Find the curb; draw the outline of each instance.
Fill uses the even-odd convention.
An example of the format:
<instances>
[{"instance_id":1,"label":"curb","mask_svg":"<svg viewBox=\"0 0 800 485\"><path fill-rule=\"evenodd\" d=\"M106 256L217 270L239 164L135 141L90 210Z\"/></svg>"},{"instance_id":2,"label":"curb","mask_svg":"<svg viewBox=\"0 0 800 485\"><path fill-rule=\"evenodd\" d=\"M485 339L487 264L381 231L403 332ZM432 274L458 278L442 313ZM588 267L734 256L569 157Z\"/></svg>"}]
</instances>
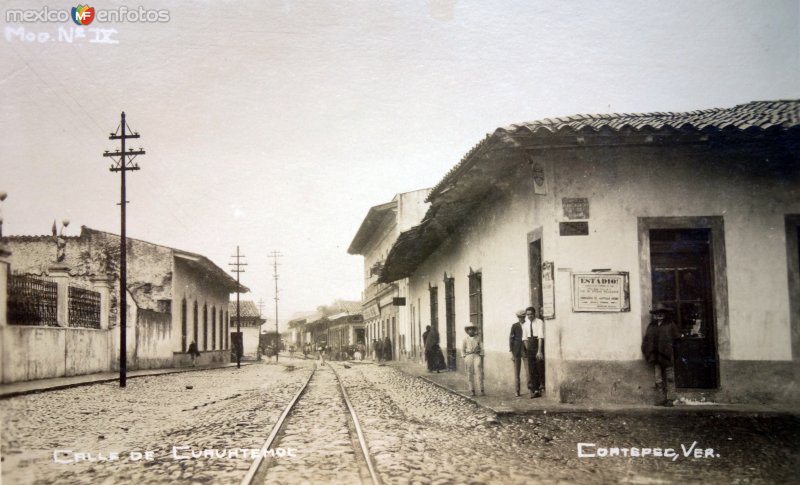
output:
<instances>
[{"instance_id":1,"label":"curb","mask_svg":"<svg viewBox=\"0 0 800 485\"><path fill-rule=\"evenodd\" d=\"M35 394L58 390L118 381L120 377L104 378L100 379L74 382L66 384L57 384L52 386L4 393L0 392L0 400L11 398L24 395ZM222 366L198 368L180 368L165 372L155 372L126 376L126 380L144 377L150 377L199 371L234 368L236 367L228 365ZM257 362L243 362L242 366L254 365Z\"/></svg>"}]
</instances>

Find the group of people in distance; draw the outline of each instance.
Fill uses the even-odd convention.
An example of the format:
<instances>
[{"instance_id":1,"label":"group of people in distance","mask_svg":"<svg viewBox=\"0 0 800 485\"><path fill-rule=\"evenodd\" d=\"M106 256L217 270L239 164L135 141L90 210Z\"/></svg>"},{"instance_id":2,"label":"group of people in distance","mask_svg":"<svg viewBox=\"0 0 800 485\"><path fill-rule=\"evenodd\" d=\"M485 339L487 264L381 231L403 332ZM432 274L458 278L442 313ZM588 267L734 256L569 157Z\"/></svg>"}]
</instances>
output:
<instances>
[{"instance_id":1,"label":"group of people in distance","mask_svg":"<svg viewBox=\"0 0 800 485\"><path fill-rule=\"evenodd\" d=\"M372 349L373 347L373 360L380 362L393 360L393 349L392 342L389 336L387 336L382 340L379 338L373 340Z\"/></svg>"}]
</instances>

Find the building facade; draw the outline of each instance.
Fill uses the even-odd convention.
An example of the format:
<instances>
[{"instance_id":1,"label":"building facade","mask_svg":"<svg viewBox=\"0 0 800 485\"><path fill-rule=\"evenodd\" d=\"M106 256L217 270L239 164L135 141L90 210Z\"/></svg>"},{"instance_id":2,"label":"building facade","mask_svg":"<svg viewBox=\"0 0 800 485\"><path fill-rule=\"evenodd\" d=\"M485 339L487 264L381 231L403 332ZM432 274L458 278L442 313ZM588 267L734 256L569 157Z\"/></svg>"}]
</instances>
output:
<instances>
[{"instance_id":1,"label":"building facade","mask_svg":"<svg viewBox=\"0 0 800 485\"><path fill-rule=\"evenodd\" d=\"M262 318L260 312L253 301L246 301L242 300L239 302L240 322L237 326L237 304L235 300L229 303L228 310L231 316L230 333L232 335L236 334L240 329L242 336L243 352L242 357L249 359L257 359L260 355L261 326L266 322L266 319Z\"/></svg>"},{"instance_id":2,"label":"building facade","mask_svg":"<svg viewBox=\"0 0 800 485\"><path fill-rule=\"evenodd\" d=\"M661 302L673 309L682 335L676 343L676 381L681 398L725 402L800 402L797 382L800 352L800 150L800 101L775 101L685 113L582 116L539 121L499 129L476 146L429 194L430 209L422 223L398 236L382 270L381 282L408 280L408 299L419 303L418 333L428 324L439 326L440 335L456 333L460 342L468 321L479 326L486 351L487 389L513 389L508 337L517 310L533 305L545 318L546 396L560 402L651 402L652 375L639 350L652 306Z\"/></svg>"},{"instance_id":3,"label":"building facade","mask_svg":"<svg viewBox=\"0 0 800 485\"><path fill-rule=\"evenodd\" d=\"M379 282L378 280L389 252L400 233L409 229L420 222L428 206L425 201L430 189L424 189L398 194L390 202L372 207L359 228L348 250L349 254L364 256L364 291L362 295L362 311L365 327L365 338L368 352L372 352L372 343L379 338L382 342L388 335L392 343L392 355L404 358L411 356L421 357L422 353L416 342L416 328L412 323L416 311L414 302L408 299L408 281L404 279L388 282Z\"/></svg>"},{"instance_id":4,"label":"building facade","mask_svg":"<svg viewBox=\"0 0 800 485\"><path fill-rule=\"evenodd\" d=\"M229 293L236 290L236 281L204 256L128 237L127 244L127 366L130 370L191 365L188 347L194 340L200 352L199 364L228 361L227 341L228 313L227 309ZM11 253L9 260L11 274L45 278L62 275L74 286L90 288L98 279L108 286L108 337L102 337L94 330L90 340L100 342L95 345L94 355L108 354L107 364L98 364L72 373L100 372L118 369L119 357L119 236L83 226L79 236L67 237L63 260L56 264L56 244L51 236L10 236L3 239ZM52 357L43 360L39 357L28 359L21 356L4 361L4 369L10 369L36 360L48 369L46 377L65 375L56 361L63 361L66 350L47 344L51 351L39 350ZM46 333L59 332L59 325L43 325L37 331ZM9 325L17 330L26 327ZM63 339L54 338L53 343Z\"/></svg>"}]
</instances>

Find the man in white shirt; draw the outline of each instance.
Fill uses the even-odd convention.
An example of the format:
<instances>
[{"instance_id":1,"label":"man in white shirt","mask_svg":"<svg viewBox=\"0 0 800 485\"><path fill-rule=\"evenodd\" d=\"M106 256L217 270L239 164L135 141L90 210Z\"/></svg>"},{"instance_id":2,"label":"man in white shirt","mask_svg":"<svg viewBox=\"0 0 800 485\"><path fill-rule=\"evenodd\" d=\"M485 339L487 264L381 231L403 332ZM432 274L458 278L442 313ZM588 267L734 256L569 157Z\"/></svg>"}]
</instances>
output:
<instances>
[{"instance_id":1,"label":"man in white shirt","mask_svg":"<svg viewBox=\"0 0 800 485\"><path fill-rule=\"evenodd\" d=\"M481 395L485 395L484 388L483 358L484 354L483 345L477 333L477 328L474 324L469 324L464 328L468 336L464 338L462 345L462 354L467 372L468 385L472 395L476 396L476 391L474 382L476 372L478 375L478 379Z\"/></svg>"},{"instance_id":2,"label":"man in white shirt","mask_svg":"<svg viewBox=\"0 0 800 485\"><path fill-rule=\"evenodd\" d=\"M531 392L531 398L536 398L541 397L545 387L544 372L544 322L540 319L536 317L536 310L533 306L526 308L527 323L523 326L523 335L524 339L527 344L527 359L529 382L528 386Z\"/></svg>"}]
</instances>

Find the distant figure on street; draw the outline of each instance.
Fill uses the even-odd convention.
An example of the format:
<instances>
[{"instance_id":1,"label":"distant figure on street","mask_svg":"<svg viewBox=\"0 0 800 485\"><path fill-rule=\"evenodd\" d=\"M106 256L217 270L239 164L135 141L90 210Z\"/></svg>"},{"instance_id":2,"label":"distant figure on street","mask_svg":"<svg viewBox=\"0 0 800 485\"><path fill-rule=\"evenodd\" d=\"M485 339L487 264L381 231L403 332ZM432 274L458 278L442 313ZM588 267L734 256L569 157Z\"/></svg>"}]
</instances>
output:
<instances>
[{"instance_id":1,"label":"distant figure on street","mask_svg":"<svg viewBox=\"0 0 800 485\"><path fill-rule=\"evenodd\" d=\"M660 395L656 405L672 407L675 399L674 348L675 340L680 337L680 333L674 321L672 309L659 302L651 311L652 319L646 330L642 345L642 351L648 363L654 365L655 386Z\"/></svg>"},{"instance_id":2,"label":"distant figure on street","mask_svg":"<svg viewBox=\"0 0 800 485\"><path fill-rule=\"evenodd\" d=\"M517 397L520 397L520 372L525 351L523 336L523 326L525 322L526 313L525 310L521 310L516 313L518 321L512 324L509 339L510 351L512 355L512 359L514 366L515 392ZM529 373L526 368L526 375Z\"/></svg>"},{"instance_id":3,"label":"distant figure on street","mask_svg":"<svg viewBox=\"0 0 800 485\"><path fill-rule=\"evenodd\" d=\"M383 344L381 339L376 339L374 345L374 347L378 363L383 361Z\"/></svg>"},{"instance_id":4,"label":"distant figure on street","mask_svg":"<svg viewBox=\"0 0 800 485\"><path fill-rule=\"evenodd\" d=\"M484 383L483 360L484 355L483 346L480 338L477 334L477 327L471 323L464 328L467 335L464 339L462 345L462 356L464 359L467 372L468 387L474 397L476 394L476 387L475 383L476 373L481 395L485 395L484 388Z\"/></svg>"},{"instance_id":5,"label":"distant figure on street","mask_svg":"<svg viewBox=\"0 0 800 485\"><path fill-rule=\"evenodd\" d=\"M387 361L391 361L393 357L393 348L391 340L387 335L384 340L383 347L384 359Z\"/></svg>"},{"instance_id":6,"label":"distant figure on street","mask_svg":"<svg viewBox=\"0 0 800 485\"><path fill-rule=\"evenodd\" d=\"M529 376L528 386L531 393L531 398L537 398L542 396L545 388L545 358L544 351L545 347L544 334L544 322L540 319L536 317L536 310L532 305L526 309L526 314L528 321L523 327L523 332L527 345L526 353Z\"/></svg>"},{"instance_id":7,"label":"distant figure on street","mask_svg":"<svg viewBox=\"0 0 800 485\"><path fill-rule=\"evenodd\" d=\"M424 349L424 357L429 371L432 371L431 365L431 361L427 344L427 339L430 332L431 326L427 324L425 332L424 331L422 335L422 342Z\"/></svg>"},{"instance_id":8,"label":"distant figure on street","mask_svg":"<svg viewBox=\"0 0 800 485\"><path fill-rule=\"evenodd\" d=\"M196 359L200 356L200 352L199 352L195 341L192 341L190 344L187 352L190 354L192 361L192 365L196 367Z\"/></svg>"}]
</instances>

